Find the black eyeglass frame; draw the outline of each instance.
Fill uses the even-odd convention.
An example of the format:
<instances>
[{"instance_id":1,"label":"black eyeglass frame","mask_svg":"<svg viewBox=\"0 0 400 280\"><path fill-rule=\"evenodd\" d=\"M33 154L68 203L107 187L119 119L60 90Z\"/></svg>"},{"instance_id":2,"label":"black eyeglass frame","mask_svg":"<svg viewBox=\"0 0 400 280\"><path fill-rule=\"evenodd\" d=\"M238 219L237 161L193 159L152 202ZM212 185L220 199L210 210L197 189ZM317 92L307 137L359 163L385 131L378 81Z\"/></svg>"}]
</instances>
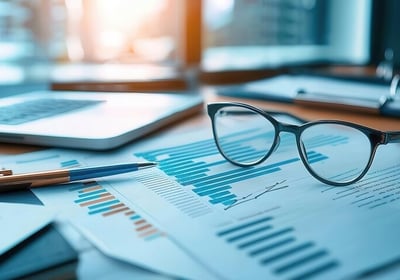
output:
<instances>
[{"instance_id":1,"label":"black eyeglass frame","mask_svg":"<svg viewBox=\"0 0 400 280\"><path fill-rule=\"evenodd\" d=\"M237 102L220 102L218 103L209 103L207 106L207 112L211 120L214 140L219 151L226 160L237 166L246 167L253 166L261 163L267 159L275 150L279 144L279 136L280 132L286 132L293 133L295 136L298 152L303 163L306 168L311 175L318 180L326 184L336 186L346 186L354 183L360 180L367 173L371 166L377 149L379 145L384 145L390 143L400 143L400 131L381 131L358 124L350 122L338 120L329 120L307 121L289 113L274 111L266 111L248 104ZM337 182L328 180L316 174L308 163L304 149L301 144L301 135L304 130L316 124L336 124L350 127L358 130L364 134L369 139L371 150L368 162L364 170L354 179L344 182ZM215 120L215 115L219 109L230 106L241 108L245 108L257 113L265 118L274 126L275 132L273 143L270 149L263 157L256 161L246 164L234 161L228 157L220 146L216 129ZM269 114L279 114L288 115L305 123L301 125L290 124L279 121Z\"/></svg>"}]
</instances>

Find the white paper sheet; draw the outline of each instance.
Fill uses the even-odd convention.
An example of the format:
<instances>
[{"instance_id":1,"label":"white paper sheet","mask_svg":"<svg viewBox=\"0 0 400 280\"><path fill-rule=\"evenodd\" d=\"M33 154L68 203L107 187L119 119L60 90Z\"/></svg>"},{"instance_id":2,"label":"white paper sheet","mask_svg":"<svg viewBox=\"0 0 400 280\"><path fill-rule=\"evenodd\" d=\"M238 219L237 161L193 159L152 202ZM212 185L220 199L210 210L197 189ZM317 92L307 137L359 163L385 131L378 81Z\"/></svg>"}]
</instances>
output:
<instances>
[{"instance_id":1,"label":"white paper sheet","mask_svg":"<svg viewBox=\"0 0 400 280\"><path fill-rule=\"evenodd\" d=\"M281 145L272 157L250 172L227 163L218 153L211 137L210 128L192 133L149 141L127 147L109 154L79 153L56 150L27 155L19 159L15 166L22 170L33 164L23 164L22 159L39 160L37 166L80 164L85 165L110 163L137 159L158 161L160 167L100 180L100 186L147 221L160 234L149 240L138 237L134 222L127 223L126 214L117 214L107 217L89 212L97 210L80 204L79 183L63 187L38 189L34 192L47 206L62 207L67 211L72 221L101 248L110 254L125 260L195 279L204 278L204 268L210 273L210 277L233 279L307 279L313 277L325 279L338 279L363 275L392 262L400 259L399 227L400 215L400 144L393 144L379 148L373 166L364 179L358 183L348 187L330 187L315 180L303 167L291 136L281 139Z\"/></svg>"},{"instance_id":2,"label":"white paper sheet","mask_svg":"<svg viewBox=\"0 0 400 280\"><path fill-rule=\"evenodd\" d=\"M281 140L281 146L274 155L249 176L244 173L232 176L227 173L244 170L226 163L216 151L211 139L193 142L182 146L163 147L135 154L149 160L158 160L161 167L175 183L167 183L164 175L149 171L139 179L147 188L126 188L125 195L139 198L135 201L160 220L172 236L220 277L232 279L256 278L281 279L306 279L312 276L334 279L364 274L400 258L399 228L400 212L400 144L391 144L379 148L371 170L363 180L349 187L330 187L317 181L308 174L298 158L293 139ZM240 204L229 204L230 199L240 201L247 201ZM263 167L267 169L263 176L261 171ZM276 168L266 168L269 164ZM199 132L198 137L206 134ZM163 188L156 187L162 183ZM212 191L219 188L219 192Z\"/></svg>"}]
</instances>

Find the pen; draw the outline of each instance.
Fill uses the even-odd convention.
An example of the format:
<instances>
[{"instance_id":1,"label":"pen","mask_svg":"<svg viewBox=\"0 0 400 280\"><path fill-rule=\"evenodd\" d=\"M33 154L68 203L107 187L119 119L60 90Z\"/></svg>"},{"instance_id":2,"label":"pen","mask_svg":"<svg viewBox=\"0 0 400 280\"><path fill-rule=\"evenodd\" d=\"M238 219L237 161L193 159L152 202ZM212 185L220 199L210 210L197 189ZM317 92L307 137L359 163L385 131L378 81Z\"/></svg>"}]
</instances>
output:
<instances>
[{"instance_id":1,"label":"pen","mask_svg":"<svg viewBox=\"0 0 400 280\"><path fill-rule=\"evenodd\" d=\"M150 162L144 162L142 163L129 163L103 166L69 169L61 169L28 173L16 174L12 174L12 172L8 170L1 171L2 176L0 176L0 192L24 189L71 182L108 176L120 174L135 171L146 168L154 167L158 163Z\"/></svg>"}]
</instances>

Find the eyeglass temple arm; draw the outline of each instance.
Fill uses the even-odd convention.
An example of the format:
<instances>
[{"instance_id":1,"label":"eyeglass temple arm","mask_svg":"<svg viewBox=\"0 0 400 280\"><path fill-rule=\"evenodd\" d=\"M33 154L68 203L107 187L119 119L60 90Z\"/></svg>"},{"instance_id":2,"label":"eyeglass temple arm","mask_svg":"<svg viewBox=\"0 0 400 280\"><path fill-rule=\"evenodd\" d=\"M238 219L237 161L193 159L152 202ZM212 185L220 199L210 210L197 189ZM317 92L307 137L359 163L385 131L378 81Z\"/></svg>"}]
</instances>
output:
<instances>
[{"instance_id":1,"label":"eyeglass temple arm","mask_svg":"<svg viewBox=\"0 0 400 280\"><path fill-rule=\"evenodd\" d=\"M386 132L387 139L387 143L400 143L400 131L389 131L391 132Z\"/></svg>"}]
</instances>

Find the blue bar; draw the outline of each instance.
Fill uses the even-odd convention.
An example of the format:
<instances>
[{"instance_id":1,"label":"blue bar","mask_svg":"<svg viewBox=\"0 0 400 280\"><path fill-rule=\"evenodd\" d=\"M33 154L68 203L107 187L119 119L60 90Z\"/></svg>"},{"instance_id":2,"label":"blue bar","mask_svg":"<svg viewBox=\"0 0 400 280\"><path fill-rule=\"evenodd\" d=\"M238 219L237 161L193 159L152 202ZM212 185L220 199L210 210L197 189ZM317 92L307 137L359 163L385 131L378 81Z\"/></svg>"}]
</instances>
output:
<instances>
[{"instance_id":1,"label":"blue bar","mask_svg":"<svg viewBox=\"0 0 400 280\"><path fill-rule=\"evenodd\" d=\"M232 200L222 202L223 205L228 206L232 205L232 204L236 203L237 200L236 199L232 199Z\"/></svg>"},{"instance_id":2,"label":"blue bar","mask_svg":"<svg viewBox=\"0 0 400 280\"><path fill-rule=\"evenodd\" d=\"M184 172L180 174L170 174L168 175L173 175L180 180L187 178L197 178L198 173L199 174L203 174L209 171L211 171L207 168L202 168L204 169L200 169L190 172Z\"/></svg>"},{"instance_id":3,"label":"blue bar","mask_svg":"<svg viewBox=\"0 0 400 280\"><path fill-rule=\"evenodd\" d=\"M210 144L201 148L202 149L196 148L189 149L186 151L176 152L170 153L171 158L186 158L187 155L191 155L195 157L202 157L203 154L208 154L218 152L217 147L214 143L210 143Z\"/></svg>"},{"instance_id":4,"label":"blue bar","mask_svg":"<svg viewBox=\"0 0 400 280\"><path fill-rule=\"evenodd\" d=\"M252 148L245 146L247 147L236 147L233 149L223 149L227 155L229 155L230 158L238 158L241 154L242 158L251 154L254 154L255 152L256 151Z\"/></svg>"},{"instance_id":5,"label":"blue bar","mask_svg":"<svg viewBox=\"0 0 400 280\"><path fill-rule=\"evenodd\" d=\"M219 154L218 150L216 148L212 151L208 151L196 153L192 153L188 152L185 156L172 158L165 160L161 160L160 162L164 164L168 163L169 164L174 163L178 163L183 160L192 160L196 158L200 158L213 155Z\"/></svg>"},{"instance_id":6,"label":"blue bar","mask_svg":"<svg viewBox=\"0 0 400 280\"><path fill-rule=\"evenodd\" d=\"M311 164L322 160L329 159L327 158L329 157L325 156L322 155L318 157L307 161L309 162L307 163Z\"/></svg>"},{"instance_id":7,"label":"blue bar","mask_svg":"<svg viewBox=\"0 0 400 280\"><path fill-rule=\"evenodd\" d=\"M187 184L185 180L189 179L197 179L207 177L207 174L205 173L200 173L194 176L192 174L192 178L191 177L186 175L187 176L180 176L179 179L179 183L184 186L190 185L191 184Z\"/></svg>"},{"instance_id":8,"label":"blue bar","mask_svg":"<svg viewBox=\"0 0 400 280\"><path fill-rule=\"evenodd\" d=\"M268 150L263 152L252 150L254 151L245 154L241 157L237 159L236 160L240 162L246 162L250 160L253 161L255 157L256 158L259 159L265 156L268 152Z\"/></svg>"},{"instance_id":9,"label":"blue bar","mask_svg":"<svg viewBox=\"0 0 400 280\"><path fill-rule=\"evenodd\" d=\"M179 147L174 147L169 151L165 151L162 155L168 154L169 158L165 161L172 160L173 160L177 158L186 158L186 156L190 154L194 151L199 151L208 152L216 150L216 146L214 142L215 141L209 141L208 143L204 143L200 145L196 145L196 143L194 143L194 145L190 144L185 148L186 147L177 146Z\"/></svg>"},{"instance_id":10,"label":"blue bar","mask_svg":"<svg viewBox=\"0 0 400 280\"><path fill-rule=\"evenodd\" d=\"M295 162L299 160L299 158L294 158L286 160L283 161L268 165L260 167L252 167L244 168L240 167L233 170L228 171L209 176L204 180L195 180L190 183L197 186L200 186L204 184L208 184L211 182L216 182L226 178L230 178L233 176L237 177L243 174L247 174L250 172L258 172L259 170L272 169L275 167L277 167ZM231 175L232 176L227 176L227 175Z\"/></svg>"},{"instance_id":11,"label":"blue bar","mask_svg":"<svg viewBox=\"0 0 400 280\"><path fill-rule=\"evenodd\" d=\"M214 143L214 139L205 139L207 140L203 140L192 143L182 145L175 147L164 148L153 150L148 152L140 153L135 154L142 157L153 156L155 157L164 154L168 154L175 151L184 151L184 153L194 148L199 148L205 146L207 146Z\"/></svg>"},{"instance_id":12,"label":"blue bar","mask_svg":"<svg viewBox=\"0 0 400 280\"><path fill-rule=\"evenodd\" d=\"M314 243L312 242L307 242L300 245L294 247L282 252L280 252L277 254L266 258L262 260L261 259L261 264L265 265L280 259L285 258L289 256L297 253L304 250L314 246Z\"/></svg>"},{"instance_id":13,"label":"blue bar","mask_svg":"<svg viewBox=\"0 0 400 280\"><path fill-rule=\"evenodd\" d=\"M227 185L223 186L225 185L219 185L211 188L207 187L209 186L204 187L194 188L193 191L194 192L198 194L202 194L204 192L211 191L209 190L216 189L226 188L222 190L229 189L231 189L231 186Z\"/></svg>"},{"instance_id":14,"label":"blue bar","mask_svg":"<svg viewBox=\"0 0 400 280\"><path fill-rule=\"evenodd\" d=\"M249 227L265 222L271 221L274 218L267 216L269 217L264 217L260 219L237 226L233 227L234 228L227 229L218 233L217 232L217 236L221 236L232 233L233 232Z\"/></svg>"},{"instance_id":15,"label":"blue bar","mask_svg":"<svg viewBox=\"0 0 400 280\"><path fill-rule=\"evenodd\" d=\"M178 166L173 172L169 171L168 172L163 169L162 170L166 173L173 176L178 176L182 175L183 176L188 173L190 174L194 174L208 171L210 170L206 167L202 166L190 168L182 169L180 170Z\"/></svg>"},{"instance_id":16,"label":"blue bar","mask_svg":"<svg viewBox=\"0 0 400 280\"><path fill-rule=\"evenodd\" d=\"M322 135L315 136L309 139L307 139L308 147L314 147L323 146L324 144L324 142L329 141L329 139L333 136L329 135L324 135L320 134Z\"/></svg>"},{"instance_id":17,"label":"blue bar","mask_svg":"<svg viewBox=\"0 0 400 280\"><path fill-rule=\"evenodd\" d=\"M117 199L114 200L105 202L89 206L88 207L89 209L93 209L100 208L106 206L108 206L119 203L121 201Z\"/></svg>"},{"instance_id":18,"label":"blue bar","mask_svg":"<svg viewBox=\"0 0 400 280\"><path fill-rule=\"evenodd\" d=\"M227 160L223 159L223 160L211 162L209 163L207 163L206 167L210 167L223 164L227 164L228 163ZM222 155L221 156L222 158Z\"/></svg>"},{"instance_id":19,"label":"blue bar","mask_svg":"<svg viewBox=\"0 0 400 280\"><path fill-rule=\"evenodd\" d=\"M235 174L241 172L243 172L243 170L247 170L245 168L239 167L234 166L232 170L227 171L212 175L208 176L204 180L203 178L199 179L196 179L186 182L186 184L196 185L198 183L207 182L205 181L211 180L217 178L217 179L230 174ZM249 167L248 169L251 169L255 167Z\"/></svg>"},{"instance_id":20,"label":"blue bar","mask_svg":"<svg viewBox=\"0 0 400 280\"><path fill-rule=\"evenodd\" d=\"M321 153L313 151L309 151L311 152L307 152L307 158L314 158L322 155Z\"/></svg>"},{"instance_id":21,"label":"blue bar","mask_svg":"<svg viewBox=\"0 0 400 280\"><path fill-rule=\"evenodd\" d=\"M224 196L228 194L230 194L230 192L228 191L223 191L221 192L220 192L210 195L210 198L214 199L219 197Z\"/></svg>"},{"instance_id":22,"label":"blue bar","mask_svg":"<svg viewBox=\"0 0 400 280\"><path fill-rule=\"evenodd\" d=\"M104 212L109 212L107 211L114 210L110 207L104 207L106 208L101 208L96 210L90 211L87 213L90 215L96 214Z\"/></svg>"},{"instance_id":23,"label":"blue bar","mask_svg":"<svg viewBox=\"0 0 400 280\"><path fill-rule=\"evenodd\" d=\"M203 170L203 173L199 173L195 175L193 174L186 174L178 175L177 178L179 178L180 183L182 184L187 182L188 180L193 179L198 179L204 177L203 175L207 176L206 172L205 174ZM210 170L208 169L207 169L208 171Z\"/></svg>"},{"instance_id":24,"label":"blue bar","mask_svg":"<svg viewBox=\"0 0 400 280\"><path fill-rule=\"evenodd\" d=\"M193 192L200 196L205 196L209 195L214 194L221 191L231 189L231 186L223 186L221 187L220 187L208 190L201 190L193 189Z\"/></svg>"},{"instance_id":25,"label":"blue bar","mask_svg":"<svg viewBox=\"0 0 400 280\"><path fill-rule=\"evenodd\" d=\"M235 178L235 177L229 180L225 180L223 179L214 183L210 185L207 185L207 188L213 188L217 186L221 185L221 183L226 184L231 184L243 181L248 179L257 177L265 175L276 172L280 170L282 170L278 167L272 169L260 170L263 172L251 173L247 175L243 176L242 176Z\"/></svg>"},{"instance_id":26,"label":"blue bar","mask_svg":"<svg viewBox=\"0 0 400 280\"><path fill-rule=\"evenodd\" d=\"M79 184L80 185L69 188L69 191L75 191L87 188L98 185L98 183L94 181L90 182L86 182L82 184L83 183L79 183Z\"/></svg>"},{"instance_id":27,"label":"blue bar","mask_svg":"<svg viewBox=\"0 0 400 280\"><path fill-rule=\"evenodd\" d=\"M161 233L160 232L156 232L156 233L150 235L144 238L146 241L150 241L156 238L161 236Z\"/></svg>"},{"instance_id":28,"label":"blue bar","mask_svg":"<svg viewBox=\"0 0 400 280\"><path fill-rule=\"evenodd\" d=\"M265 133L251 134L250 136L249 134L249 133L257 131L259 129L255 128L257 129L245 130L247 131L242 131L222 137L219 138L221 143L226 142L228 142L230 145L233 144L239 145L258 138L263 138L261 139L269 138L273 138L275 133L276 132L272 131ZM249 135L248 137L241 138L237 140L232 141L234 140L228 138L236 138L234 137L239 136L241 135ZM228 144L223 144L226 145Z\"/></svg>"},{"instance_id":29,"label":"blue bar","mask_svg":"<svg viewBox=\"0 0 400 280\"><path fill-rule=\"evenodd\" d=\"M66 162L61 162L61 167L66 167L75 166L79 165L79 162L78 161L74 159L75 160L64 161Z\"/></svg>"},{"instance_id":30,"label":"blue bar","mask_svg":"<svg viewBox=\"0 0 400 280\"><path fill-rule=\"evenodd\" d=\"M187 162L176 164L169 165L171 164L165 165L161 164L158 166L165 172L176 172L176 171L180 172L184 170L188 170L196 168L203 167L206 163L202 161L197 162L191 161L187 161Z\"/></svg>"},{"instance_id":31,"label":"blue bar","mask_svg":"<svg viewBox=\"0 0 400 280\"><path fill-rule=\"evenodd\" d=\"M212 204L217 204L227 200L232 200L230 199L236 198L236 195L232 194L227 196L226 196L215 199L210 200L208 201Z\"/></svg>"},{"instance_id":32,"label":"blue bar","mask_svg":"<svg viewBox=\"0 0 400 280\"><path fill-rule=\"evenodd\" d=\"M192 165L194 163L196 163L192 160L189 160L176 163L171 163L167 162L167 159L163 159L165 160L160 161L158 165L158 167L164 170L166 170L170 168L176 168L176 166L180 166L184 167Z\"/></svg>"},{"instance_id":33,"label":"blue bar","mask_svg":"<svg viewBox=\"0 0 400 280\"><path fill-rule=\"evenodd\" d=\"M177 168L177 172L173 172L178 176L184 175L189 173L190 174L194 174L209 171L209 169L202 164L203 165L196 166L189 168L183 168L181 169Z\"/></svg>"},{"instance_id":34,"label":"blue bar","mask_svg":"<svg viewBox=\"0 0 400 280\"><path fill-rule=\"evenodd\" d=\"M265 226L252 230L246 232L229 238L226 240L229 244L230 243L234 242L243 238L245 238L258 233L272 229L272 226L270 225L266 225L268 226Z\"/></svg>"},{"instance_id":35,"label":"blue bar","mask_svg":"<svg viewBox=\"0 0 400 280\"><path fill-rule=\"evenodd\" d=\"M311 262L324 256L328 255L328 252L325 250L319 250L319 251L312 253L306 256L303 256L299 259L297 259L287 264L281 265L283 266L277 267L274 271L275 273L280 274L292 269L303 265L307 263Z\"/></svg>"},{"instance_id":36,"label":"blue bar","mask_svg":"<svg viewBox=\"0 0 400 280\"><path fill-rule=\"evenodd\" d=\"M139 215L133 215L135 216L131 216L130 219L132 220L136 220L141 218L141 216Z\"/></svg>"},{"instance_id":37,"label":"blue bar","mask_svg":"<svg viewBox=\"0 0 400 280\"><path fill-rule=\"evenodd\" d=\"M98 190L90 192L80 194L77 196L81 198L82 197L84 197L91 196L97 194L99 194L107 192L105 189L101 189L99 190Z\"/></svg>"},{"instance_id":38,"label":"blue bar","mask_svg":"<svg viewBox=\"0 0 400 280\"><path fill-rule=\"evenodd\" d=\"M262 253L275 249L287 244L294 242L296 239L293 237L288 237L290 238L283 239L271 244L269 244L265 246L249 252L249 256L253 257Z\"/></svg>"},{"instance_id":39,"label":"blue bar","mask_svg":"<svg viewBox=\"0 0 400 280\"><path fill-rule=\"evenodd\" d=\"M243 249L265 241L270 239L278 237L285 234L293 231L294 229L290 227L282 230L277 231L267 235L254 239L245 243L243 243L237 246L239 250L240 249Z\"/></svg>"},{"instance_id":40,"label":"blue bar","mask_svg":"<svg viewBox=\"0 0 400 280\"><path fill-rule=\"evenodd\" d=\"M307 156L311 156L315 154L319 154L319 153L313 150L309 151L307 151L306 154Z\"/></svg>"},{"instance_id":41,"label":"blue bar","mask_svg":"<svg viewBox=\"0 0 400 280\"><path fill-rule=\"evenodd\" d=\"M179 180L180 184L185 185L190 185L194 184L192 182L201 178L207 177L207 178L211 177L204 173L200 173L202 174L193 175L189 174L185 174L185 176L183 176L179 175ZM225 160L220 160L222 161L212 162L210 163L205 165L204 167L207 168L207 172L208 171L210 170L208 168L216 165L227 164L227 161Z\"/></svg>"},{"instance_id":42,"label":"blue bar","mask_svg":"<svg viewBox=\"0 0 400 280\"><path fill-rule=\"evenodd\" d=\"M97 194L99 195L95 195L79 199L73 201L76 203L79 203L88 201L100 198L102 194Z\"/></svg>"},{"instance_id":43,"label":"blue bar","mask_svg":"<svg viewBox=\"0 0 400 280\"><path fill-rule=\"evenodd\" d=\"M317 267L303 273L292 278L293 280L306 279L313 278L314 276L331 269L336 267L340 264L336 261L331 261Z\"/></svg>"}]
</instances>

